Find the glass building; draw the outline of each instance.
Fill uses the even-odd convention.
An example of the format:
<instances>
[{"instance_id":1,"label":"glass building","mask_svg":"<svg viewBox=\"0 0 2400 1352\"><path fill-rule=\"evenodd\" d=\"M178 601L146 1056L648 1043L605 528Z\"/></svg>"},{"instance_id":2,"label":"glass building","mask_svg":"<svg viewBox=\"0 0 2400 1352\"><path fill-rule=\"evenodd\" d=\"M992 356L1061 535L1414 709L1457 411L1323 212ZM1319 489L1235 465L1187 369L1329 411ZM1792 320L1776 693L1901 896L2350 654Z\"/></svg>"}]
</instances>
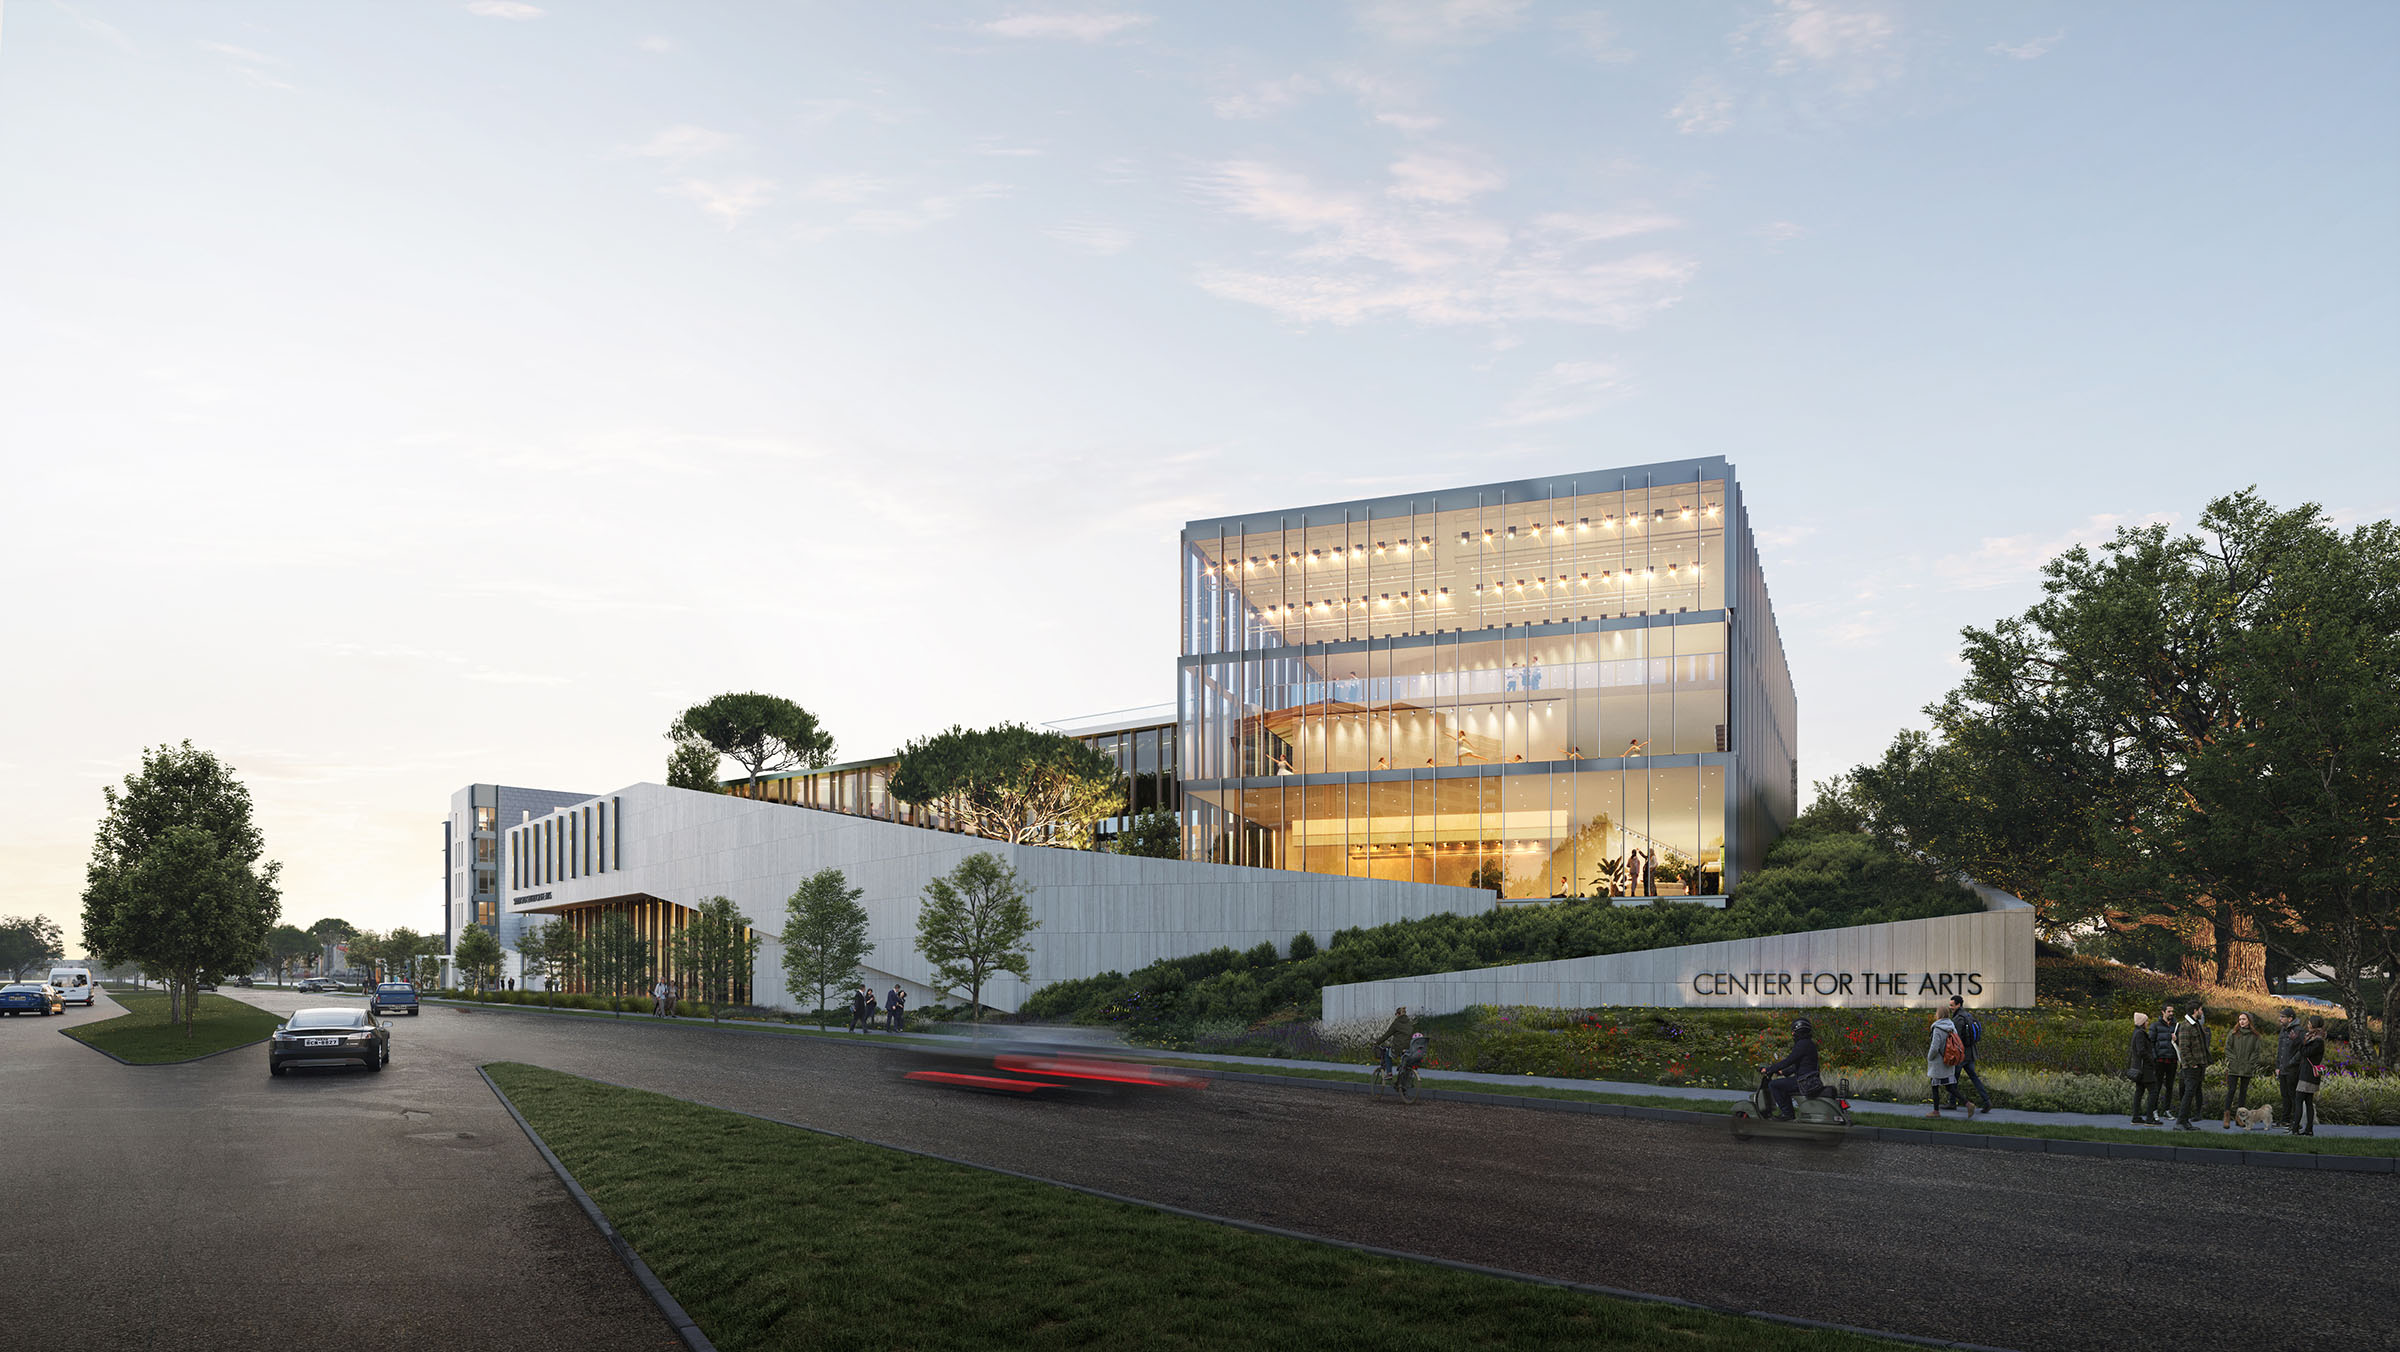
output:
<instances>
[{"instance_id":1,"label":"glass building","mask_svg":"<svg viewBox=\"0 0 2400 1352\"><path fill-rule=\"evenodd\" d=\"M1722 894L1756 863L1796 810L1795 697L1738 484L1726 459L1710 458L1190 522L1181 537L1178 719L1187 858L1319 872L1500 888L1508 898Z\"/></svg>"}]
</instances>

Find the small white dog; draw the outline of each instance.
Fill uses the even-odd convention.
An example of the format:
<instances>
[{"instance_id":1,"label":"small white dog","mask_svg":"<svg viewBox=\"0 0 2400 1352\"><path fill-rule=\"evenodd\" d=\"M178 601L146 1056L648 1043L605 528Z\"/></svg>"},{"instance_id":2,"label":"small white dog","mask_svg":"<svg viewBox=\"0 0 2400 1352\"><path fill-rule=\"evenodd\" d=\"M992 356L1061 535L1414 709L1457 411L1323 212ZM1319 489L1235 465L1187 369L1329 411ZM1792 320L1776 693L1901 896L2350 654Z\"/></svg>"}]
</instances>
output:
<instances>
[{"instance_id":1,"label":"small white dog","mask_svg":"<svg viewBox=\"0 0 2400 1352\"><path fill-rule=\"evenodd\" d=\"M2275 1109L2273 1105L2256 1108L2236 1108L2233 1116L2238 1127L2247 1130L2261 1130L2273 1125Z\"/></svg>"}]
</instances>

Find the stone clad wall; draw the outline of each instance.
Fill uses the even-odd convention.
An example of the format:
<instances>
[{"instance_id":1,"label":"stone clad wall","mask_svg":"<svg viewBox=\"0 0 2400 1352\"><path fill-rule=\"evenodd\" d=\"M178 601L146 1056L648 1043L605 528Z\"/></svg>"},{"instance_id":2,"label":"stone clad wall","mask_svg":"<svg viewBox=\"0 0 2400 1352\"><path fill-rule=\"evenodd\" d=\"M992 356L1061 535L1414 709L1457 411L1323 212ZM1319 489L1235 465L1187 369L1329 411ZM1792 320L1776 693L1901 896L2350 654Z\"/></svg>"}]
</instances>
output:
<instances>
[{"instance_id":1,"label":"stone clad wall","mask_svg":"<svg viewBox=\"0 0 2400 1352\"><path fill-rule=\"evenodd\" d=\"M543 912L632 897L654 897L689 906L715 894L731 897L765 937L753 975L760 1002L788 1006L778 942L786 900L804 878L824 867L840 867L869 916L867 973L878 992L899 980L918 1006L933 996L930 967L914 950L919 899L926 883L978 850L1000 854L1016 869L1039 927L1031 937L1031 983L1004 976L983 992L986 1005L1012 1011L1038 986L1110 970L1129 972L1164 958L1270 942L1281 952L1304 930L1324 942L1338 929L1434 915L1481 913L1494 904L1488 891L1006 844L969 836L725 795L638 784L620 790L623 868L520 891L543 898L525 909Z\"/></svg>"},{"instance_id":2,"label":"stone clad wall","mask_svg":"<svg viewBox=\"0 0 2400 1352\"><path fill-rule=\"evenodd\" d=\"M1945 1004L1954 991L1976 1008L2033 1006L2035 969L2032 907L1993 889L1977 887L1991 908L1979 913L1331 986L1323 989L1324 1016L1328 1021L1386 1016L1398 1005L1423 1014L1453 1013L1475 1005L1583 1008L1614 1006L1719 1008L1764 1007L1919 1006Z\"/></svg>"}]
</instances>

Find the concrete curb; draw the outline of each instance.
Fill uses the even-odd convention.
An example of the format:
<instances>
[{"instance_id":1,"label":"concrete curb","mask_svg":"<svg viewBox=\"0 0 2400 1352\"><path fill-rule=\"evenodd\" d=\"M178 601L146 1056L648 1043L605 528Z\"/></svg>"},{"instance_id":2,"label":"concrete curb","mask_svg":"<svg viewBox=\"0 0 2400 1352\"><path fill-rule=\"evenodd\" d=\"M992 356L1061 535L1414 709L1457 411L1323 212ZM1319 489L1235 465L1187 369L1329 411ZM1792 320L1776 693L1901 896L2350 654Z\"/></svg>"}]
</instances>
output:
<instances>
[{"instance_id":1,"label":"concrete curb","mask_svg":"<svg viewBox=\"0 0 2400 1352\"><path fill-rule=\"evenodd\" d=\"M478 1073L555 1174L581 1210L595 1226L691 1352L716 1352L713 1344L642 1259L612 1225L548 1145L480 1065Z\"/></svg>"},{"instance_id":2,"label":"concrete curb","mask_svg":"<svg viewBox=\"0 0 2400 1352\"><path fill-rule=\"evenodd\" d=\"M586 1076L572 1076L614 1088L631 1090L834 1139L1045 1185L1189 1219L1406 1262L1426 1264L1505 1280L1642 1303L1665 1305L1807 1329L1839 1332L1917 1346L1968 1352L2006 1352L2010 1349L1884 1331L1808 1318L1708 1304L1682 1298L1570 1281L1391 1249L1213 1214L902 1146L887 1144L769 1116ZM549 1149L480 1065L479 1072L614 1245L623 1243ZM627 1247L622 1250L644 1281L656 1281ZM695 1348L714 1352L703 1339ZM1281 1079L1286 1077L1243 1076L1250 1079ZM672 1303L661 1287L658 1298Z\"/></svg>"},{"instance_id":3,"label":"concrete curb","mask_svg":"<svg viewBox=\"0 0 2400 1352\"><path fill-rule=\"evenodd\" d=\"M145 1068L191 1064L263 1044L272 1037L263 1038L191 1057L168 1061L144 1062L130 1061L105 1048L75 1037L70 1029L61 1028L56 1031L90 1050L114 1060L123 1065L139 1068Z\"/></svg>"},{"instance_id":4,"label":"concrete curb","mask_svg":"<svg viewBox=\"0 0 2400 1352\"><path fill-rule=\"evenodd\" d=\"M2214 1165L2326 1170L2375 1174L2400 1173L2400 1157L2330 1155L1997 1135L1891 1127L1853 1125L1848 1138L1905 1144ZM1429 1084L1419 1089L1419 1099L1456 1101L1489 1106L1723 1126L1727 1114L1650 1106L1579 1101L1439 1088ZM1362 1093L1373 1092L1369 1082L1184 1067L1185 1072L1201 1078Z\"/></svg>"}]
</instances>

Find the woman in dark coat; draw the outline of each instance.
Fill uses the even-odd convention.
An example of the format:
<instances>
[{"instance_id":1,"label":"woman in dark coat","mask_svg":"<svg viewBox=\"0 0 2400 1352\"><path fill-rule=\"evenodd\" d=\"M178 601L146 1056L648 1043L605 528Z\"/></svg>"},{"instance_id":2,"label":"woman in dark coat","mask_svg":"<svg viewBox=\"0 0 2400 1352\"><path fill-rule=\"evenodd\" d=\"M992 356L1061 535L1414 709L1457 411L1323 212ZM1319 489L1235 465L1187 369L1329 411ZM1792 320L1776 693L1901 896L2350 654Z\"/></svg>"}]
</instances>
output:
<instances>
[{"instance_id":1,"label":"woman in dark coat","mask_svg":"<svg viewBox=\"0 0 2400 1352\"><path fill-rule=\"evenodd\" d=\"M2299 1069L2302 1085L2321 1084L2322 1065L2326 1054L2325 1021L2322 1015L2314 1015L2309 1019L2307 1033L2302 1043ZM2313 1136L2317 1122L2316 1092L2312 1090L2298 1094L2298 1117L2289 1129L2294 1135Z\"/></svg>"},{"instance_id":2,"label":"woman in dark coat","mask_svg":"<svg viewBox=\"0 0 2400 1352\"><path fill-rule=\"evenodd\" d=\"M2158 1125L2158 1118L2146 1110L2146 1100L2156 1095L2158 1085L2156 1063L2154 1058L2155 1040L2147 1026L2149 1017L2143 1011L2134 1011L2127 1076L2133 1087L2133 1102L2131 1122L2137 1125Z\"/></svg>"}]
</instances>

